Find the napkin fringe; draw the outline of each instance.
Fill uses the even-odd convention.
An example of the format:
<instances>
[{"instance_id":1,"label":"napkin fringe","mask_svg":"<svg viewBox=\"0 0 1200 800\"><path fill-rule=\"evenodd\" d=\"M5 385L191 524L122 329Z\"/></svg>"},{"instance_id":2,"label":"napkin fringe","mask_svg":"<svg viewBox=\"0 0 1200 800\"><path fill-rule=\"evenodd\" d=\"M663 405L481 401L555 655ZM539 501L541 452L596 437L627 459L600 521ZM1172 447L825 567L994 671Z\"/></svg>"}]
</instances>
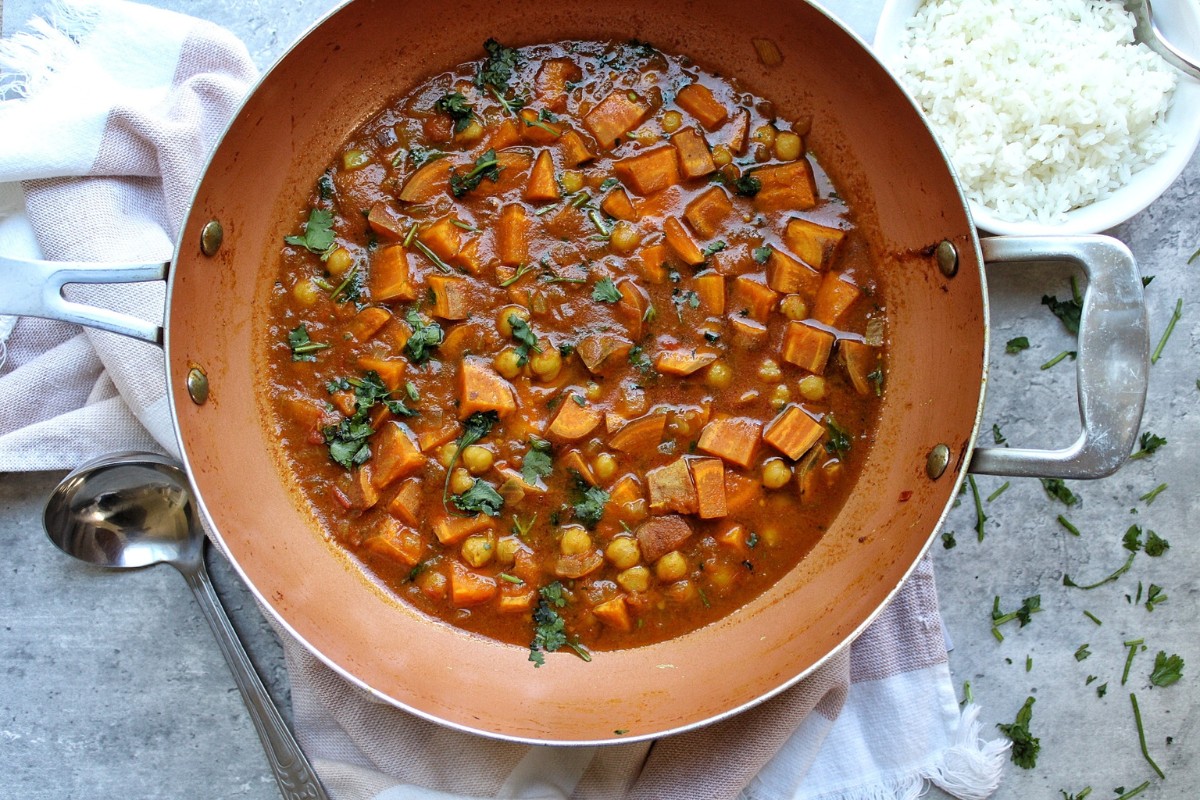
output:
<instances>
[{"instance_id":1,"label":"napkin fringe","mask_svg":"<svg viewBox=\"0 0 1200 800\"><path fill-rule=\"evenodd\" d=\"M28 23L28 30L18 32L0 41L0 100L29 97L48 81L75 52L79 41L94 29L101 13L94 0L52 0L42 16L32 18Z\"/></svg>"}]
</instances>

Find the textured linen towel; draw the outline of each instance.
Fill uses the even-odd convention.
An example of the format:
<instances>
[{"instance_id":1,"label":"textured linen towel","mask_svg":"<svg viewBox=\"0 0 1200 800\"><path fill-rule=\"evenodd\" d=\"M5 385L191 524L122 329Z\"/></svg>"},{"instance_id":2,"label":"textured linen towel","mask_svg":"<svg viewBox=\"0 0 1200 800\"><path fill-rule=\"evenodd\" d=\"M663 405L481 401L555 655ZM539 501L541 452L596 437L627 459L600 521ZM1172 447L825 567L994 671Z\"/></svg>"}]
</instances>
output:
<instances>
[{"instance_id":1,"label":"textured linen towel","mask_svg":"<svg viewBox=\"0 0 1200 800\"><path fill-rule=\"evenodd\" d=\"M975 708L960 711L951 685L932 572L926 559L868 631L800 684L752 710L710 727L650 743L578 748L538 747L496 742L451 730L372 701L281 632L292 683L297 734L333 797L357 800L415 798L711 798L857 800L917 797L931 781L964 800L988 798L1000 781L1006 743L980 741ZM245 48L229 34L211 23L120 1L72 0L54 5L47 20L2 44L0 120L0 248L9 255L66 260L167 260L206 155L255 75ZM0 470L63 468L114 450L159 447L177 455L166 402L162 355L155 347L42 320L0 318L0 341L8 344L0 372ZM141 285L113 290L79 289L79 295L152 319L162 318L163 286ZM49 400L36 405L21 401L32 394Z\"/></svg>"}]
</instances>

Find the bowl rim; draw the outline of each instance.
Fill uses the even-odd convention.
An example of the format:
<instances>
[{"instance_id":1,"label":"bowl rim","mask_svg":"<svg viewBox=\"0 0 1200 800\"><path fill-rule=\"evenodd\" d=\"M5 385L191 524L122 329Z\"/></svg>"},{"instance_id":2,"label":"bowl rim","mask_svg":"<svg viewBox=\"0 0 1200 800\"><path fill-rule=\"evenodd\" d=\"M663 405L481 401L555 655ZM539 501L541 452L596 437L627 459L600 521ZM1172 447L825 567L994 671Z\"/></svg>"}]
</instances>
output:
<instances>
[{"instance_id":1,"label":"bowl rim","mask_svg":"<svg viewBox=\"0 0 1200 800\"><path fill-rule=\"evenodd\" d=\"M1128 182L1105 197L1066 212L1062 219L1056 221L1016 220L1003 218L992 209L968 197L967 201L972 220L976 227L991 233L1011 235L1091 234L1109 230L1127 221L1148 207L1171 187L1187 167L1200 144L1200 82L1176 70L1178 81L1166 118L1166 132L1170 141L1166 150L1154 161L1134 174ZM905 24L927 0L885 0L870 46L880 61L902 87L937 138L938 128L925 114L920 104L910 93L892 62L898 48L899 36ZM1200 48L1200 9L1191 3L1166 1L1156 11L1166 30L1179 29L1188 33L1187 39ZM967 188L953 164L951 153L943 146L946 158L967 195Z\"/></svg>"}]
</instances>

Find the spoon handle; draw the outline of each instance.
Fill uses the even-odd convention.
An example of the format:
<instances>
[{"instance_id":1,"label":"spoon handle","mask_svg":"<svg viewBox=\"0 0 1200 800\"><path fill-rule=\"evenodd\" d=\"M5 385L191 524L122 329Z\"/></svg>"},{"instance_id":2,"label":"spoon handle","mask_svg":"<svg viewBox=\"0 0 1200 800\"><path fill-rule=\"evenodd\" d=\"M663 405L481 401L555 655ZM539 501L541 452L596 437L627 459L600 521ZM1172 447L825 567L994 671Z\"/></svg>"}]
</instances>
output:
<instances>
[{"instance_id":1,"label":"spoon handle","mask_svg":"<svg viewBox=\"0 0 1200 800\"><path fill-rule=\"evenodd\" d=\"M285 800L329 800L309 762L265 689L217 596L201 559L199 570L185 570L184 575L204 616L216 637L264 747L273 773Z\"/></svg>"}]
</instances>

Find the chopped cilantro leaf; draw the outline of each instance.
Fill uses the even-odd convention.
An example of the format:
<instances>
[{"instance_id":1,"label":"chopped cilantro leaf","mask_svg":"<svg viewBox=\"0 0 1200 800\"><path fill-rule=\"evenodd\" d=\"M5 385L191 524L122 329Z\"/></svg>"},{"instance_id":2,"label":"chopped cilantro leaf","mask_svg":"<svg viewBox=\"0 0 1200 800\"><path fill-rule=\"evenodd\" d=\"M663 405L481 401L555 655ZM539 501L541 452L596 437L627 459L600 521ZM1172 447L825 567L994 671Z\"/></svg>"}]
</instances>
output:
<instances>
[{"instance_id":1,"label":"chopped cilantro leaf","mask_svg":"<svg viewBox=\"0 0 1200 800\"><path fill-rule=\"evenodd\" d=\"M621 294L610 277L604 277L594 285L592 293L592 298L599 302L605 302L612 303L619 302L622 298Z\"/></svg>"},{"instance_id":2,"label":"chopped cilantro leaf","mask_svg":"<svg viewBox=\"0 0 1200 800\"><path fill-rule=\"evenodd\" d=\"M505 90L519 65L519 58L516 50L502 45L493 38L488 38L484 44L484 48L488 55L475 79L475 85L481 87L488 85L500 91Z\"/></svg>"},{"instance_id":3,"label":"chopped cilantro leaf","mask_svg":"<svg viewBox=\"0 0 1200 800\"><path fill-rule=\"evenodd\" d=\"M553 470L552 453L552 446L550 442L536 437L531 437L529 449L522 461L521 471L523 480L530 485L538 485L539 479L549 476Z\"/></svg>"},{"instance_id":4,"label":"chopped cilantro leaf","mask_svg":"<svg viewBox=\"0 0 1200 800\"><path fill-rule=\"evenodd\" d=\"M992 429L994 443L998 445L1006 444L1007 440L1003 435L998 424L993 424Z\"/></svg>"},{"instance_id":5,"label":"chopped cilantro leaf","mask_svg":"<svg viewBox=\"0 0 1200 800\"><path fill-rule=\"evenodd\" d=\"M507 318L511 327L513 339L519 344L516 350L518 358L518 366L523 366L528 363L530 351L543 352L537 342L537 338L527 321L513 313Z\"/></svg>"},{"instance_id":6,"label":"chopped cilantro leaf","mask_svg":"<svg viewBox=\"0 0 1200 800\"><path fill-rule=\"evenodd\" d=\"M1157 605L1167 601L1168 597L1161 586L1151 583L1147 591L1147 599L1144 605L1147 611L1153 612Z\"/></svg>"},{"instance_id":7,"label":"chopped cilantro leaf","mask_svg":"<svg viewBox=\"0 0 1200 800\"><path fill-rule=\"evenodd\" d=\"M470 489L461 494L453 495L451 499L457 509L468 514L477 514L482 513L492 517L498 517L504 504L503 497L488 483L476 478Z\"/></svg>"},{"instance_id":8,"label":"chopped cilantro leaf","mask_svg":"<svg viewBox=\"0 0 1200 800\"><path fill-rule=\"evenodd\" d=\"M333 461L347 469L361 464L370 458L371 452L367 440L375 432L370 424L370 413L377 403L382 403L396 415L411 416L417 413L409 409L399 400L390 399L390 393L376 371L369 371L360 378L343 378L330 383L327 388L332 392L353 389L355 396L355 414L341 420L337 425L327 426L323 429L323 435Z\"/></svg>"},{"instance_id":9,"label":"chopped cilantro leaf","mask_svg":"<svg viewBox=\"0 0 1200 800\"><path fill-rule=\"evenodd\" d=\"M839 424L831 412L825 415L824 423L830 440L825 444L826 451L844 460L847 453L851 447L851 436L847 430Z\"/></svg>"},{"instance_id":10,"label":"chopped cilantro leaf","mask_svg":"<svg viewBox=\"0 0 1200 800\"><path fill-rule=\"evenodd\" d=\"M1069 507L1077 505L1081 502L1080 498L1076 495L1068 488L1063 480L1054 478L1041 478L1041 482L1046 493Z\"/></svg>"},{"instance_id":11,"label":"chopped cilantro leaf","mask_svg":"<svg viewBox=\"0 0 1200 800\"><path fill-rule=\"evenodd\" d=\"M762 187L761 180L750 173L746 173L737 179L734 183L734 188L737 194L748 197L752 197L758 194Z\"/></svg>"},{"instance_id":12,"label":"chopped cilantro leaf","mask_svg":"<svg viewBox=\"0 0 1200 800\"><path fill-rule=\"evenodd\" d=\"M957 544L954 531L948 531L941 534L944 549L953 549Z\"/></svg>"},{"instance_id":13,"label":"chopped cilantro leaf","mask_svg":"<svg viewBox=\"0 0 1200 800\"><path fill-rule=\"evenodd\" d=\"M1011 760L1018 766L1025 769L1030 769L1036 766L1036 761L1040 748L1040 742L1038 738L1031 735L1029 728L1032 716L1032 708L1035 702L1035 697L1029 696L1022 707L1017 713L1014 723L997 725L1001 732L1012 741Z\"/></svg>"},{"instance_id":14,"label":"chopped cilantro leaf","mask_svg":"<svg viewBox=\"0 0 1200 800\"><path fill-rule=\"evenodd\" d=\"M1151 557L1158 557L1164 554L1170 546L1168 541L1157 534L1153 530L1147 531L1147 538L1144 547L1145 554Z\"/></svg>"},{"instance_id":15,"label":"chopped cilantro leaf","mask_svg":"<svg viewBox=\"0 0 1200 800\"><path fill-rule=\"evenodd\" d=\"M565 622L556 609L565 607L567 603L561 583L556 581L539 589L538 605L533 613L534 635L530 647L529 661L533 662L536 668L545 664L543 652L554 652L565 646L571 647L583 660L590 661L591 657L586 648L567 636L565 629Z\"/></svg>"},{"instance_id":16,"label":"chopped cilantro leaf","mask_svg":"<svg viewBox=\"0 0 1200 800\"><path fill-rule=\"evenodd\" d=\"M1177 654L1169 656L1161 650L1156 654L1153 670L1150 676L1150 682L1154 685L1160 687L1166 687L1175 683L1181 678L1185 660Z\"/></svg>"},{"instance_id":17,"label":"chopped cilantro leaf","mask_svg":"<svg viewBox=\"0 0 1200 800\"><path fill-rule=\"evenodd\" d=\"M449 115L454 123L454 134L462 133L469 126L474 115L473 109L467 102L467 98L459 92L445 94L434 103L435 110Z\"/></svg>"},{"instance_id":18,"label":"chopped cilantro leaf","mask_svg":"<svg viewBox=\"0 0 1200 800\"><path fill-rule=\"evenodd\" d=\"M576 475L576 500L572 506L575 518L588 529L594 528L602 518L606 505L609 500L609 493L598 487L591 486Z\"/></svg>"},{"instance_id":19,"label":"chopped cilantro leaf","mask_svg":"<svg viewBox=\"0 0 1200 800\"><path fill-rule=\"evenodd\" d=\"M1069 333L1077 335L1079 331L1080 318L1082 310L1082 305L1077 298L1071 298L1064 301L1059 301L1056 296L1044 295L1041 300L1042 304L1047 306L1062 322Z\"/></svg>"},{"instance_id":20,"label":"chopped cilantro leaf","mask_svg":"<svg viewBox=\"0 0 1200 800\"><path fill-rule=\"evenodd\" d=\"M702 249L702 254L706 260L713 255L726 249L727 245L724 241L716 240Z\"/></svg>"},{"instance_id":21,"label":"chopped cilantro leaf","mask_svg":"<svg viewBox=\"0 0 1200 800\"><path fill-rule=\"evenodd\" d=\"M1080 662L1086 659L1092 654L1087 643L1082 645L1074 652L1075 661Z\"/></svg>"},{"instance_id":22,"label":"chopped cilantro leaf","mask_svg":"<svg viewBox=\"0 0 1200 800\"><path fill-rule=\"evenodd\" d=\"M769 260L772 250L771 246L761 246L763 247L754 248L752 252L752 257L754 261L760 264L764 264Z\"/></svg>"},{"instance_id":23,"label":"chopped cilantro leaf","mask_svg":"<svg viewBox=\"0 0 1200 800\"><path fill-rule=\"evenodd\" d=\"M1021 336L1008 340L1005 349L1007 354L1015 354L1030 348L1030 343L1027 337Z\"/></svg>"},{"instance_id":24,"label":"chopped cilantro leaf","mask_svg":"<svg viewBox=\"0 0 1200 800\"><path fill-rule=\"evenodd\" d=\"M431 358L433 349L437 347L443 342L444 334L440 325L435 322L425 322L415 310L411 309L407 313L405 319L412 329L412 333L405 345L404 351L414 364L421 365Z\"/></svg>"},{"instance_id":25,"label":"chopped cilantro leaf","mask_svg":"<svg viewBox=\"0 0 1200 800\"><path fill-rule=\"evenodd\" d=\"M334 234L332 229L333 215L331 211L320 209L312 209L308 219L304 226L304 231L302 235L294 235L285 237L285 242L289 244L303 247L316 254L323 255L334 246Z\"/></svg>"},{"instance_id":26,"label":"chopped cilantro leaf","mask_svg":"<svg viewBox=\"0 0 1200 800\"><path fill-rule=\"evenodd\" d=\"M479 156L470 172L463 175L453 170L450 179L451 194L457 198L478 187L481 182L486 178L494 182L498 180L501 169L494 149L490 149Z\"/></svg>"},{"instance_id":27,"label":"chopped cilantro leaf","mask_svg":"<svg viewBox=\"0 0 1200 800\"><path fill-rule=\"evenodd\" d=\"M305 325L303 324L290 331L287 338L292 354L292 361L307 361L311 362L316 360L315 352L330 347L328 343L320 343L311 341Z\"/></svg>"},{"instance_id":28,"label":"chopped cilantro leaf","mask_svg":"<svg viewBox=\"0 0 1200 800\"><path fill-rule=\"evenodd\" d=\"M1141 433L1140 440L1140 449L1136 452L1129 456L1130 460L1136 460L1145 458L1156 452L1159 448L1167 443L1166 439L1156 435L1149 431Z\"/></svg>"}]
</instances>

